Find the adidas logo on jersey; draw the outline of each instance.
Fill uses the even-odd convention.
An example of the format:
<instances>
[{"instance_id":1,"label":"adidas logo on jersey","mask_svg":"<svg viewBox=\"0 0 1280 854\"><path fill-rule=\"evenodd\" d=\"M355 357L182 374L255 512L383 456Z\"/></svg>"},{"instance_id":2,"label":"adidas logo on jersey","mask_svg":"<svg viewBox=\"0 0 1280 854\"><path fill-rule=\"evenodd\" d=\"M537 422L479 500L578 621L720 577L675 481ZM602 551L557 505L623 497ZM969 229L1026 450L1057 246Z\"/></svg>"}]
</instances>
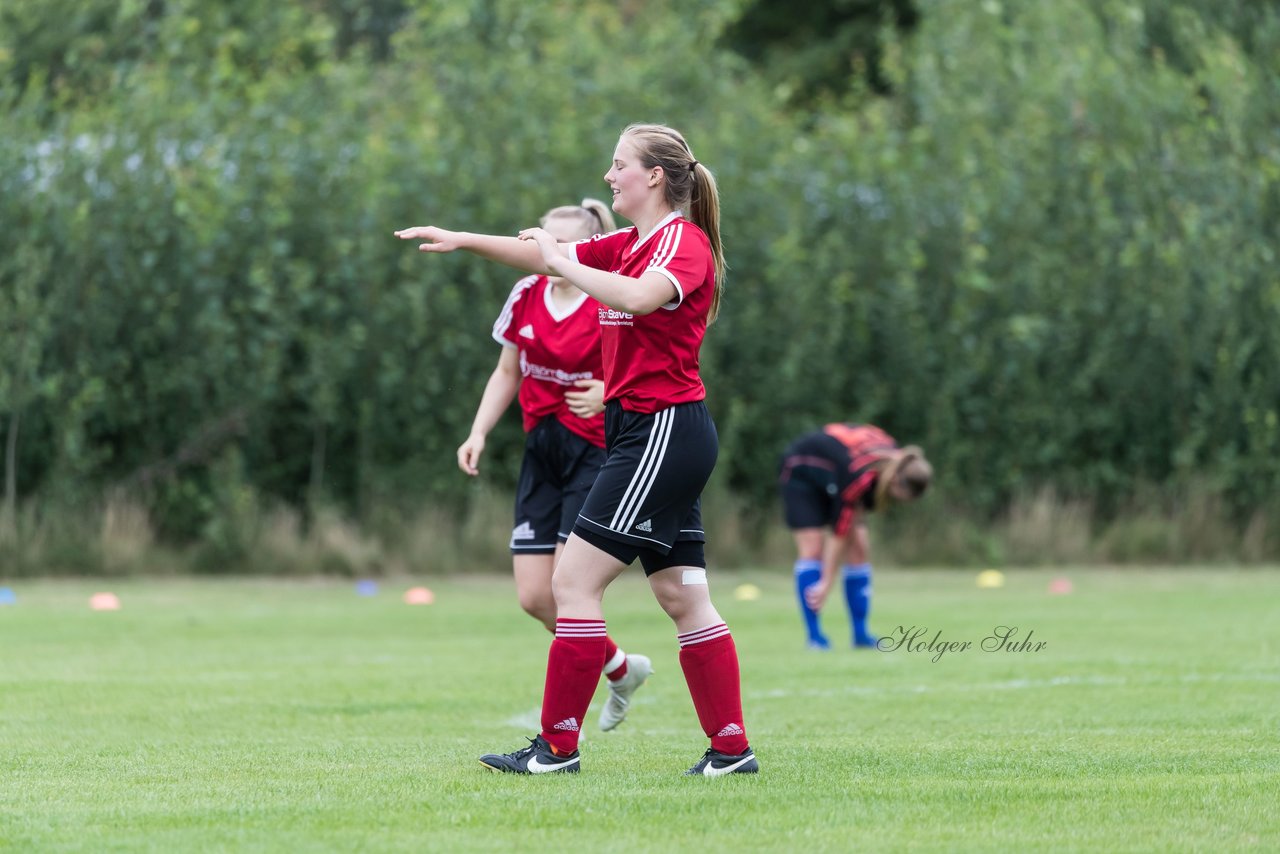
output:
<instances>
[{"instance_id":1,"label":"adidas logo on jersey","mask_svg":"<svg viewBox=\"0 0 1280 854\"><path fill-rule=\"evenodd\" d=\"M533 328L531 324L527 324L520 328L518 332L519 336L529 339L534 339L535 336Z\"/></svg>"},{"instance_id":2,"label":"adidas logo on jersey","mask_svg":"<svg viewBox=\"0 0 1280 854\"><path fill-rule=\"evenodd\" d=\"M552 726L554 730L578 732L580 728L579 724L576 718L570 717Z\"/></svg>"},{"instance_id":3,"label":"adidas logo on jersey","mask_svg":"<svg viewBox=\"0 0 1280 854\"><path fill-rule=\"evenodd\" d=\"M717 733L717 737L723 737L735 735L741 735L745 732L737 723L730 723Z\"/></svg>"},{"instance_id":4,"label":"adidas logo on jersey","mask_svg":"<svg viewBox=\"0 0 1280 854\"><path fill-rule=\"evenodd\" d=\"M634 526L636 530L648 533L652 533L652 524L651 520L646 520Z\"/></svg>"},{"instance_id":5,"label":"adidas logo on jersey","mask_svg":"<svg viewBox=\"0 0 1280 854\"><path fill-rule=\"evenodd\" d=\"M529 522L525 521L512 530L511 540L525 540L534 539L536 535Z\"/></svg>"}]
</instances>

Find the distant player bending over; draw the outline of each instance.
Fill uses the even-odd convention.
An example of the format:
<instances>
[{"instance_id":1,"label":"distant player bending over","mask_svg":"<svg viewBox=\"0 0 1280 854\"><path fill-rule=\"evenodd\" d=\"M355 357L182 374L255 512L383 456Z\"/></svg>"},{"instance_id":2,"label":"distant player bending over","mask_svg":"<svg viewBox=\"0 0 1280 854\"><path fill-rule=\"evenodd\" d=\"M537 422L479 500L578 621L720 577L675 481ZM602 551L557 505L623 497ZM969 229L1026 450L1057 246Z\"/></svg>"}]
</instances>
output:
<instances>
[{"instance_id":1,"label":"distant player bending over","mask_svg":"<svg viewBox=\"0 0 1280 854\"><path fill-rule=\"evenodd\" d=\"M878 640L867 628L872 588L869 542L862 514L885 509L892 502L910 502L923 495L932 480L932 469L918 446L898 447L892 437L876 426L835 422L795 439L784 452L780 465L779 484L785 518L795 540L798 555L794 567L797 597L811 649L830 649L830 641L821 631L818 615L834 583L837 566L841 569L844 591L852 626L854 647L873 648Z\"/></svg>"}]
</instances>

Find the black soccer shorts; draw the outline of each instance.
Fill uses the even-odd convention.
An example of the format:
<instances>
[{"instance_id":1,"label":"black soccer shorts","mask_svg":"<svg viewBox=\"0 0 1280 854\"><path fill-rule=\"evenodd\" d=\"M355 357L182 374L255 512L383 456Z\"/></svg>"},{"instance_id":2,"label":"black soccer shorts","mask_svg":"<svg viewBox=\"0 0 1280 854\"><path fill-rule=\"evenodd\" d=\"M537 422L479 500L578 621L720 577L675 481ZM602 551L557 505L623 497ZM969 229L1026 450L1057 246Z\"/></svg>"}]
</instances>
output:
<instances>
[{"instance_id":1,"label":"black soccer shorts","mask_svg":"<svg viewBox=\"0 0 1280 854\"><path fill-rule=\"evenodd\" d=\"M700 509L700 496L713 470L718 453L718 434L704 401L679 404L652 414L629 412L613 401L606 406L607 457L577 520L573 532L628 564L640 556L647 575L669 566L706 566L701 547L705 540Z\"/></svg>"},{"instance_id":2,"label":"black soccer shorts","mask_svg":"<svg viewBox=\"0 0 1280 854\"><path fill-rule=\"evenodd\" d=\"M546 417L528 433L516 492L514 522L510 545L512 554L553 554L558 542L566 541L605 458L604 451L566 428L555 417Z\"/></svg>"},{"instance_id":3,"label":"black soccer shorts","mask_svg":"<svg viewBox=\"0 0 1280 854\"><path fill-rule=\"evenodd\" d=\"M837 463L824 455L825 443L805 437L791 445L784 453L780 462L779 491L783 504L785 520L789 530L835 526L843 507L837 480Z\"/></svg>"}]
</instances>

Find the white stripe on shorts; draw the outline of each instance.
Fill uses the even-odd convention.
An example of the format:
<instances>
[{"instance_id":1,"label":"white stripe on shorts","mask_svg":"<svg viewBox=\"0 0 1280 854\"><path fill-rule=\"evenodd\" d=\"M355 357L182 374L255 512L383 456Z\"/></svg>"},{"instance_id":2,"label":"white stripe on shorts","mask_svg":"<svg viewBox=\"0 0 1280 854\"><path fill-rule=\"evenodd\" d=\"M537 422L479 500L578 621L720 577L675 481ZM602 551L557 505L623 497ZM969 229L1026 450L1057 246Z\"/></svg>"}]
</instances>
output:
<instances>
[{"instance_id":1,"label":"white stripe on shorts","mask_svg":"<svg viewBox=\"0 0 1280 854\"><path fill-rule=\"evenodd\" d=\"M648 441L636 471L621 500L609 527L618 533L628 533L635 523L639 510L650 491L661 465L670 437L674 411L670 408L656 413Z\"/></svg>"}]
</instances>

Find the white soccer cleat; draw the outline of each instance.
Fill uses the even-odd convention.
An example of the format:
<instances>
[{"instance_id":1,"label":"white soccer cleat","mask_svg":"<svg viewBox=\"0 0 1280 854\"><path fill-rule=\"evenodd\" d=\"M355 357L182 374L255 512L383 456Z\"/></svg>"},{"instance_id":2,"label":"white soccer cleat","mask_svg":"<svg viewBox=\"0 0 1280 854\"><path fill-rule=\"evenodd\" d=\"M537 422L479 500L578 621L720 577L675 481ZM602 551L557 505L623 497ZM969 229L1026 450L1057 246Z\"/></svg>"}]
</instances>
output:
<instances>
[{"instance_id":1,"label":"white soccer cleat","mask_svg":"<svg viewBox=\"0 0 1280 854\"><path fill-rule=\"evenodd\" d=\"M654 671L649 657L637 654L626 654L627 673L621 680L608 682L609 695L601 711L599 722L600 730L607 731L614 729L625 719L633 694Z\"/></svg>"}]
</instances>

